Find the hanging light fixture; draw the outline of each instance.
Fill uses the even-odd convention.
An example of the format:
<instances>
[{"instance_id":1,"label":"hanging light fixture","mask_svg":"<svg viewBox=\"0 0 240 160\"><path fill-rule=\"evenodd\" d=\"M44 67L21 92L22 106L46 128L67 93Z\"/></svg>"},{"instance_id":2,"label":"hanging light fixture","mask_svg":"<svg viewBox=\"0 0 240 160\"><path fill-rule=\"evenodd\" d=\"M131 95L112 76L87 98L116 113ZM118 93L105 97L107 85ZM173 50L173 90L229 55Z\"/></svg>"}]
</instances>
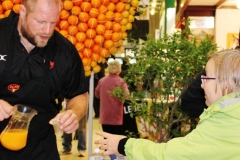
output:
<instances>
[{"instance_id":1,"label":"hanging light fixture","mask_svg":"<svg viewBox=\"0 0 240 160\"><path fill-rule=\"evenodd\" d=\"M153 0L151 4L152 7L155 8L157 4L156 1L157 0Z\"/></svg>"},{"instance_id":2,"label":"hanging light fixture","mask_svg":"<svg viewBox=\"0 0 240 160\"><path fill-rule=\"evenodd\" d=\"M151 8L150 13L152 15L156 14L155 13L155 9L153 8Z\"/></svg>"},{"instance_id":3,"label":"hanging light fixture","mask_svg":"<svg viewBox=\"0 0 240 160\"><path fill-rule=\"evenodd\" d=\"M240 0L237 0L236 3L237 3L236 6L239 10L240 8Z\"/></svg>"}]
</instances>

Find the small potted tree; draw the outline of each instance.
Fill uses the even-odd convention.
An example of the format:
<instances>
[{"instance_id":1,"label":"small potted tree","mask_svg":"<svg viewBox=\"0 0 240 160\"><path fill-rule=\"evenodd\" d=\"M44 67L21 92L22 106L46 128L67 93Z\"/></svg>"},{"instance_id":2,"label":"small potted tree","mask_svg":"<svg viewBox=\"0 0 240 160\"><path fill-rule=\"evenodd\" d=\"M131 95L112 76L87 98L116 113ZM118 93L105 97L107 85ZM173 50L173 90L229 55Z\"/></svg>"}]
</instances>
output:
<instances>
[{"instance_id":1,"label":"small potted tree","mask_svg":"<svg viewBox=\"0 0 240 160\"><path fill-rule=\"evenodd\" d=\"M165 142L173 137L182 136L186 134L181 128L185 123L190 123L188 118L180 109L180 96L197 74L202 71L206 63L208 52L216 50L216 44L212 42L212 37L206 35L198 39L192 35L187 25L184 30L176 32L170 35L164 35L161 39L156 40L150 35L147 36L147 40L141 44L133 43L133 50L137 63L130 65L127 74L124 78L128 84L128 86L134 86L134 87L131 93L131 98L128 99L133 111L132 114L136 116L142 130L139 136L158 142ZM125 96L121 95L122 93L118 90L112 92L119 97L124 97L122 100L125 100Z\"/></svg>"}]
</instances>

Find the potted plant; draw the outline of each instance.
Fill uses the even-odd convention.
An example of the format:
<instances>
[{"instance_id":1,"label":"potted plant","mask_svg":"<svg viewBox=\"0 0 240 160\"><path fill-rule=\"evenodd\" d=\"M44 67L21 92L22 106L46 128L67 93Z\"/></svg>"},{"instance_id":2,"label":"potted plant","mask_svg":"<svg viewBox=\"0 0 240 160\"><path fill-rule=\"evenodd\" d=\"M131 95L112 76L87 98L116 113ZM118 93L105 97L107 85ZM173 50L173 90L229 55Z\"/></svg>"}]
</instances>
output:
<instances>
[{"instance_id":1,"label":"potted plant","mask_svg":"<svg viewBox=\"0 0 240 160\"><path fill-rule=\"evenodd\" d=\"M193 36L188 27L190 25L186 25L185 29L181 31L177 31L170 35L164 35L161 39L156 40L150 35L147 36L147 40L140 44L134 40L132 41L133 49L137 62L129 67L127 74L124 78L128 84L129 87L134 86L131 92L131 98L128 99L133 111L132 114L136 116L141 128L145 130L140 133L141 137L149 139L158 142L165 142L173 137L182 136L186 134L183 130L181 132L181 127L186 127L185 123L190 123L188 117L183 113L181 111L179 107L181 102L179 97L198 73L202 71L206 63L208 54L211 51L216 50L216 45L210 36L206 35L200 39ZM123 96L124 93L118 90L111 92L120 97L125 97L121 100L124 101L126 96Z\"/></svg>"}]
</instances>

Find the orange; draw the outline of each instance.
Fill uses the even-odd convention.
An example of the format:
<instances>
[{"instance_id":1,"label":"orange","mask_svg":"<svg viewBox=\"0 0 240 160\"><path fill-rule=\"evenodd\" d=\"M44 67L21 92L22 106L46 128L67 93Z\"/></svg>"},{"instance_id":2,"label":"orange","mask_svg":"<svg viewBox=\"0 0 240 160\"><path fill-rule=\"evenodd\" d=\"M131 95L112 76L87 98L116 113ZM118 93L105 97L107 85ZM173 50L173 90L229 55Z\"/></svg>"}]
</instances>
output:
<instances>
[{"instance_id":1,"label":"orange","mask_svg":"<svg viewBox=\"0 0 240 160\"><path fill-rule=\"evenodd\" d=\"M113 26L112 30L115 32L120 32L121 30L121 24L119 23L114 23Z\"/></svg>"},{"instance_id":2,"label":"orange","mask_svg":"<svg viewBox=\"0 0 240 160\"><path fill-rule=\"evenodd\" d=\"M81 6L81 10L84 12L89 12L91 8L91 4L88 2L82 2Z\"/></svg>"},{"instance_id":3,"label":"orange","mask_svg":"<svg viewBox=\"0 0 240 160\"><path fill-rule=\"evenodd\" d=\"M125 10L129 11L128 10L130 9L131 5L129 3L125 3Z\"/></svg>"},{"instance_id":4,"label":"orange","mask_svg":"<svg viewBox=\"0 0 240 160\"><path fill-rule=\"evenodd\" d=\"M125 32L126 31L126 27L127 26L123 25L121 27L121 32Z\"/></svg>"},{"instance_id":5,"label":"orange","mask_svg":"<svg viewBox=\"0 0 240 160\"><path fill-rule=\"evenodd\" d=\"M86 12L80 12L79 16L79 20L82 22L87 22L89 19L89 14Z\"/></svg>"},{"instance_id":6,"label":"orange","mask_svg":"<svg viewBox=\"0 0 240 160\"><path fill-rule=\"evenodd\" d=\"M119 32L115 32L112 34L112 38L111 38L113 42L115 42L119 40L120 40L121 37Z\"/></svg>"},{"instance_id":7,"label":"orange","mask_svg":"<svg viewBox=\"0 0 240 160\"><path fill-rule=\"evenodd\" d=\"M104 48L109 49L113 46L113 41L111 40L105 40L104 43Z\"/></svg>"},{"instance_id":8,"label":"orange","mask_svg":"<svg viewBox=\"0 0 240 160\"><path fill-rule=\"evenodd\" d=\"M113 25L113 22L112 21L108 21L105 23L105 27L107 30L111 30Z\"/></svg>"},{"instance_id":9,"label":"orange","mask_svg":"<svg viewBox=\"0 0 240 160\"><path fill-rule=\"evenodd\" d=\"M100 50L100 55L105 58L109 57L110 55L109 51L105 48L102 48L101 52Z\"/></svg>"},{"instance_id":10,"label":"orange","mask_svg":"<svg viewBox=\"0 0 240 160\"><path fill-rule=\"evenodd\" d=\"M102 48L101 45L97 44L94 44L92 48L92 51L95 53L99 53L100 52Z\"/></svg>"},{"instance_id":11,"label":"orange","mask_svg":"<svg viewBox=\"0 0 240 160\"><path fill-rule=\"evenodd\" d=\"M61 20L59 25L60 29L67 30L69 26L69 24L67 20Z\"/></svg>"},{"instance_id":12,"label":"orange","mask_svg":"<svg viewBox=\"0 0 240 160\"><path fill-rule=\"evenodd\" d=\"M86 32L88 29L88 24L83 22L80 22L77 27L79 28L77 29L81 32Z\"/></svg>"},{"instance_id":13,"label":"orange","mask_svg":"<svg viewBox=\"0 0 240 160\"><path fill-rule=\"evenodd\" d=\"M139 4L139 1L137 0L131 0L131 6L137 8Z\"/></svg>"},{"instance_id":14,"label":"orange","mask_svg":"<svg viewBox=\"0 0 240 160\"><path fill-rule=\"evenodd\" d=\"M110 0L101 0L102 5L103 5L107 6L110 2Z\"/></svg>"},{"instance_id":15,"label":"orange","mask_svg":"<svg viewBox=\"0 0 240 160\"><path fill-rule=\"evenodd\" d=\"M84 46L87 48L92 48L93 47L95 43L93 39L86 39L84 42Z\"/></svg>"},{"instance_id":16,"label":"orange","mask_svg":"<svg viewBox=\"0 0 240 160\"><path fill-rule=\"evenodd\" d=\"M125 11L125 3L121 2L119 2L117 3L115 8L117 12L121 12Z\"/></svg>"},{"instance_id":17,"label":"orange","mask_svg":"<svg viewBox=\"0 0 240 160\"><path fill-rule=\"evenodd\" d=\"M15 4L21 4L22 0L13 0L11 1Z\"/></svg>"},{"instance_id":18,"label":"orange","mask_svg":"<svg viewBox=\"0 0 240 160\"><path fill-rule=\"evenodd\" d=\"M66 10L71 10L73 6L73 2L71 1L64 1L63 4L63 8Z\"/></svg>"},{"instance_id":19,"label":"orange","mask_svg":"<svg viewBox=\"0 0 240 160\"><path fill-rule=\"evenodd\" d=\"M126 30L131 30L132 28L132 22L131 24L130 22L126 24Z\"/></svg>"},{"instance_id":20,"label":"orange","mask_svg":"<svg viewBox=\"0 0 240 160\"><path fill-rule=\"evenodd\" d=\"M96 33L100 35L104 34L105 30L105 26L101 24L100 24L98 25L97 25L96 29Z\"/></svg>"},{"instance_id":21,"label":"orange","mask_svg":"<svg viewBox=\"0 0 240 160\"><path fill-rule=\"evenodd\" d=\"M96 8L100 7L101 3L101 1L99 0L91 0L91 6Z\"/></svg>"},{"instance_id":22,"label":"orange","mask_svg":"<svg viewBox=\"0 0 240 160\"><path fill-rule=\"evenodd\" d=\"M4 9L3 8L1 4L0 5L0 14L2 14Z\"/></svg>"},{"instance_id":23,"label":"orange","mask_svg":"<svg viewBox=\"0 0 240 160\"><path fill-rule=\"evenodd\" d=\"M123 40L125 38L127 38L127 32L122 32L122 36Z\"/></svg>"},{"instance_id":24,"label":"orange","mask_svg":"<svg viewBox=\"0 0 240 160\"><path fill-rule=\"evenodd\" d=\"M65 20L67 20L69 16L69 12L67 10L63 9L60 11L60 19Z\"/></svg>"},{"instance_id":25,"label":"orange","mask_svg":"<svg viewBox=\"0 0 240 160\"><path fill-rule=\"evenodd\" d=\"M96 73L100 72L101 68L99 65L95 65L97 66L93 67L93 72Z\"/></svg>"},{"instance_id":26,"label":"orange","mask_svg":"<svg viewBox=\"0 0 240 160\"><path fill-rule=\"evenodd\" d=\"M128 18L129 14L129 11L127 10L125 10L121 13L123 18ZM126 7L125 6L125 8L126 8Z\"/></svg>"},{"instance_id":27,"label":"orange","mask_svg":"<svg viewBox=\"0 0 240 160\"><path fill-rule=\"evenodd\" d=\"M10 0L6 0L2 2L2 6L4 10L11 10L13 7L13 2Z\"/></svg>"},{"instance_id":28,"label":"orange","mask_svg":"<svg viewBox=\"0 0 240 160\"><path fill-rule=\"evenodd\" d=\"M83 57L82 60L83 65L86 66L91 64L91 58L85 57Z\"/></svg>"},{"instance_id":29,"label":"orange","mask_svg":"<svg viewBox=\"0 0 240 160\"><path fill-rule=\"evenodd\" d=\"M118 3L119 0L111 0L111 2L115 4Z\"/></svg>"},{"instance_id":30,"label":"orange","mask_svg":"<svg viewBox=\"0 0 240 160\"><path fill-rule=\"evenodd\" d=\"M8 17L11 11L12 10L6 10L4 13L5 17Z\"/></svg>"},{"instance_id":31,"label":"orange","mask_svg":"<svg viewBox=\"0 0 240 160\"><path fill-rule=\"evenodd\" d=\"M54 29L59 32L60 30L61 29L57 26L56 25Z\"/></svg>"},{"instance_id":32,"label":"orange","mask_svg":"<svg viewBox=\"0 0 240 160\"><path fill-rule=\"evenodd\" d=\"M72 36L70 35L66 38L74 45L75 45L77 41L75 37L76 36Z\"/></svg>"},{"instance_id":33,"label":"orange","mask_svg":"<svg viewBox=\"0 0 240 160\"><path fill-rule=\"evenodd\" d=\"M134 15L135 13L136 12L134 7L130 7L129 10L129 14Z\"/></svg>"},{"instance_id":34,"label":"orange","mask_svg":"<svg viewBox=\"0 0 240 160\"><path fill-rule=\"evenodd\" d=\"M74 15L79 15L80 11L81 13L81 8L78 6L73 6L71 10L71 13Z\"/></svg>"},{"instance_id":35,"label":"orange","mask_svg":"<svg viewBox=\"0 0 240 160\"><path fill-rule=\"evenodd\" d=\"M117 11L114 15L114 20L116 23L120 23L122 19L122 14L118 12Z\"/></svg>"},{"instance_id":36,"label":"orange","mask_svg":"<svg viewBox=\"0 0 240 160\"><path fill-rule=\"evenodd\" d=\"M84 57L82 52L78 52L79 55L82 60L83 58Z\"/></svg>"},{"instance_id":37,"label":"orange","mask_svg":"<svg viewBox=\"0 0 240 160\"><path fill-rule=\"evenodd\" d=\"M107 5L108 12L109 11L114 11L115 9L115 4L111 2Z\"/></svg>"},{"instance_id":38,"label":"orange","mask_svg":"<svg viewBox=\"0 0 240 160\"><path fill-rule=\"evenodd\" d=\"M76 38L78 42L84 42L86 39L86 34L83 32L79 32L76 34Z\"/></svg>"},{"instance_id":39,"label":"orange","mask_svg":"<svg viewBox=\"0 0 240 160\"><path fill-rule=\"evenodd\" d=\"M118 50L115 46L112 46L109 50L110 53L112 54L116 54Z\"/></svg>"},{"instance_id":40,"label":"orange","mask_svg":"<svg viewBox=\"0 0 240 160\"><path fill-rule=\"evenodd\" d=\"M134 16L133 15L129 15L128 20L128 22L133 22L134 20Z\"/></svg>"},{"instance_id":41,"label":"orange","mask_svg":"<svg viewBox=\"0 0 240 160\"><path fill-rule=\"evenodd\" d=\"M77 25L78 23L78 17L75 15L71 15L70 17L69 15L68 22L70 25Z\"/></svg>"},{"instance_id":42,"label":"orange","mask_svg":"<svg viewBox=\"0 0 240 160\"><path fill-rule=\"evenodd\" d=\"M102 64L106 63L106 58L102 57L101 62Z\"/></svg>"},{"instance_id":43,"label":"orange","mask_svg":"<svg viewBox=\"0 0 240 160\"><path fill-rule=\"evenodd\" d=\"M100 55L96 53L93 53L91 57L92 60L94 61L98 61L100 59Z\"/></svg>"},{"instance_id":44,"label":"orange","mask_svg":"<svg viewBox=\"0 0 240 160\"><path fill-rule=\"evenodd\" d=\"M60 30L59 33L63 35L65 37L69 36L68 35L68 31L66 30Z\"/></svg>"},{"instance_id":45,"label":"orange","mask_svg":"<svg viewBox=\"0 0 240 160\"><path fill-rule=\"evenodd\" d=\"M119 41L113 42L114 47L119 47L123 44L123 40L121 39L117 40Z\"/></svg>"},{"instance_id":46,"label":"orange","mask_svg":"<svg viewBox=\"0 0 240 160\"><path fill-rule=\"evenodd\" d=\"M20 8L20 4L15 4L13 7L13 9L15 13L19 13Z\"/></svg>"},{"instance_id":47,"label":"orange","mask_svg":"<svg viewBox=\"0 0 240 160\"><path fill-rule=\"evenodd\" d=\"M95 67L97 64L97 62L92 60L90 65L92 66L90 67Z\"/></svg>"},{"instance_id":48,"label":"orange","mask_svg":"<svg viewBox=\"0 0 240 160\"><path fill-rule=\"evenodd\" d=\"M94 29L97 27L98 22L96 18L89 18L88 23L89 28Z\"/></svg>"},{"instance_id":49,"label":"orange","mask_svg":"<svg viewBox=\"0 0 240 160\"><path fill-rule=\"evenodd\" d=\"M84 58L85 57L91 58L92 54L92 50L90 48L85 48L83 51ZM91 61L90 62L91 64Z\"/></svg>"},{"instance_id":50,"label":"orange","mask_svg":"<svg viewBox=\"0 0 240 160\"><path fill-rule=\"evenodd\" d=\"M87 38L95 38L96 36L96 31L93 29L88 29L86 33Z\"/></svg>"},{"instance_id":51,"label":"orange","mask_svg":"<svg viewBox=\"0 0 240 160\"><path fill-rule=\"evenodd\" d=\"M101 35L96 35L96 37L94 39L95 43L100 45L104 43L104 37Z\"/></svg>"},{"instance_id":52,"label":"orange","mask_svg":"<svg viewBox=\"0 0 240 160\"><path fill-rule=\"evenodd\" d=\"M101 63L103 59L104 58L100 56L98 61L96 62Z\"/></svg>"},{"instance_id":53,"label":"orange","mask_svg":"<svg viewBox=\"0 0 240 160\"><path fill-rule=\"evenodd\" d=\"M91 73L91 66L89 64L88 66L84 66L84 71L87 72L85 71L90 71Z\"/></svg>"},{"instance_id":54,"label":"orange","mask_svg":"<svg viewBox=\"0 0 240 160\"><path fill-rule=\"evenodd\" d=\"M99 13L104 14L106 14L107 10L108 11L106 6L104 5L102 5L98 8L99 12Z\"/></svg>"},{"instance_id":55,"label":"orange","mask_svg":"<svg viewBox=\"0 0 240 160\"><path fill-rule=\"evenodd\" d=\"M106 19L110 21L114 19L114 12L112 11L107 11L106 15Z\"/></svg>"},{"instance_id":56,"label":"orange","mask_svg":"<svg viewBox=\"0 0 240 160\"><path fill-rule=\"evenodd\" d=\"M69 35L75 36L78 32L78 30L77 26L70 26L69 25L68 30Z\"/></svg>"},{"instance_id":57,"label":"orange","mask_svg":"<svg viewBox=\"0 0 240 160\"><path fill-rule=\"evenodd\" d=\"M96 18L96 16L97 18L99 14L99 10L96 8L91 8L89 12L90 17Z\"/></svg>"},{"instance_id":58,"label":"orange","mask_svg":"<svg viewBox=\"0 0 240 160\"><path fill-rule=\"evenodd\" d=\"M91 72L92 73L90 69L89 71L85 71L85 76L87 77L91 76Z\"/></svg>"},{"instance_id":59,"label":"orange","mask_svg":"<svg viewBox=\"0 0 240 160\"><path fill-rule=\"evenodd\" d=\"M124 18L123 17L120 23L122 25L126 25L128 23L128 19Z\"/></svg>"},{"instance_id":60,"label":"orange","mask_svg":"<svg viewBox=\"0 0 240 160\"><path fill-rule=\"evenodd\" d=\"M83 51L85 47L83 43L77 42L75 46L75 48L76 48L78 52L82 52Z\"/></svg>"},{"instance_id":61,"label":"orange","mask_svg":"<svg viewBox=\"0 0 240 160\"><path fill-rule=\"evenodd\" d=\"M111 39L112 37L112 30L106 30L103 36L104 36L105 39Z\"/></svg>"},{"instance_id":62,"label":"orange","mask_svg":"<svg viewBox=\"0 0 240 160\"><path fill-rule=\"evenodd\" d=\"M5 15L4 14L0 14L0 19L5 18Z\"/></svg>"},{"instance_id":63,"label":"orange","mask_svg":"<svg viewBox=\"0 0 240 160\"><path fill-rule=\"evenodd\" d=\"M106 16L105 15L101 13L102 14L99 14L98 18L97 16L98 23L103 24L107 21Z\"/></svg>"},{"instance_id":64,"label":"orange","mask_svg":"<svg viewBox=\"0 0 240 160\"><path fill-rule=\"evenodd\" d=\"M79 6L82 2L82 0L72 0L72 1L74 5L75 6Z\"/></svg>"}]
</instances>

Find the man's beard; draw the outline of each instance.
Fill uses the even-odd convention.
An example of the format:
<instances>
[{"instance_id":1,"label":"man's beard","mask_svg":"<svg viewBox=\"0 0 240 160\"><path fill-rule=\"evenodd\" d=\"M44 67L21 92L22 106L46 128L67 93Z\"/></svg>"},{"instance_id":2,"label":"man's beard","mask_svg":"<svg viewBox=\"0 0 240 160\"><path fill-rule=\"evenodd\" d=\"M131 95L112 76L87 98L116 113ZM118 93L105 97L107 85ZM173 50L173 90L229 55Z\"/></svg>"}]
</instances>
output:
<instances>
[{"instance_id":1,"label":"man's beard","mask_svg":"<svg viewBox=\"0 0 240 160\"><path fill-rule=\"evenodd\" d=\"M42 40L38 41L37 42L36 37L31 31L25 21L21 26L21 30L20 28L22 36L28 40L28 42L29 42L33 45L41 48L46 46L48 41L49 40L44 41Z\"/></svg>"}]
</instances>

